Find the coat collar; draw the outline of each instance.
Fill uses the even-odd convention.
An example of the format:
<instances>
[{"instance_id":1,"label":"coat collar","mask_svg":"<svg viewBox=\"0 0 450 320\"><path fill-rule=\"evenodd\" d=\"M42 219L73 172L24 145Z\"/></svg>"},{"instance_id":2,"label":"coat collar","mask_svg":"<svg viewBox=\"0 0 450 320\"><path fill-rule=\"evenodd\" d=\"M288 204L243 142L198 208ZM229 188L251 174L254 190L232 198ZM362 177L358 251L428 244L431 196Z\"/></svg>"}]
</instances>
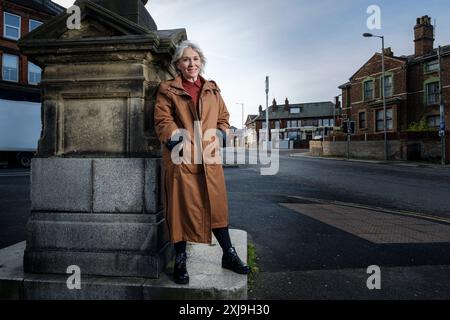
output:
<instances>
[{"instance_id":1,"label":"coat collar","mask_svg":"<svg viewBox=\"0 0 450 320\"><path fill-rule=\"evenodd\" d=\"M181 75L177 75L171 82L168 90L172 92L177 95L181 96L185 95L189 97L191 96L184 90L182 83L182 77ZM212 81L208 81L199 75L200 78L203 83L203 85L199 97L200 95L200 102L198 103L201 103L201 98L207 90L208 91L213 92L213 90L216 90L220 92L220 91L216 84ZM198 115L197 109L195 105L190 103L189 108L195 120L196 119L200 119L200 115Z\"/></svg>"},{"instance_id":2,"label":"coat collar","mask_svg":"<svg viewBox=\"0 0 450 320\"><path fill-rule=\"evenodd\" d=\"M182 77L181 75L177 75L173 80L170 85L171 91L176 94L179 95L189 95L184 89L182 83ZM205 79L201 76L199 75L200 78L203 84L202 89L200 95L201 96L205 91L210 90L210 91L217 90L219 91L216 84L212 81L209 81Z\"/></svg>"}]
</instances>

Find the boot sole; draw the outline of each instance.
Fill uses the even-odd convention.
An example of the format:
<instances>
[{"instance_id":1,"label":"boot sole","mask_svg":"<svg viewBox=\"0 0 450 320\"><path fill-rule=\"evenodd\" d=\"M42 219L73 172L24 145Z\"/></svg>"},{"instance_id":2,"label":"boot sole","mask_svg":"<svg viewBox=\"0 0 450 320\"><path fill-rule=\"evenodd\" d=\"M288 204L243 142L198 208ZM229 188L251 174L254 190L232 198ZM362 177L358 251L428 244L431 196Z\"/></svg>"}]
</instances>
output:
<instances>
[{"instance_id":1,"label":"boot sole","mask_svg":"<svg viewBox=\"0 0 450 320\"><path fill-rule=\"evenodd\" d=\"M237 270L227 265L222 264L222 268L224 268L232 271L239 274L244 274L246 275L250 273L250 270L247 271L243 270Z\"/></svg>"},{"instance_id":2,"label":"boot sole","mask_svg":"<svg viewBox=\"0 0 450 320\"><path fill-rule=\"evenodd\" d=\"M182 280L174 279L174 282L178 284L188 284L189 282L189 277L188 279Z\"/></svg>"}]
</instances>

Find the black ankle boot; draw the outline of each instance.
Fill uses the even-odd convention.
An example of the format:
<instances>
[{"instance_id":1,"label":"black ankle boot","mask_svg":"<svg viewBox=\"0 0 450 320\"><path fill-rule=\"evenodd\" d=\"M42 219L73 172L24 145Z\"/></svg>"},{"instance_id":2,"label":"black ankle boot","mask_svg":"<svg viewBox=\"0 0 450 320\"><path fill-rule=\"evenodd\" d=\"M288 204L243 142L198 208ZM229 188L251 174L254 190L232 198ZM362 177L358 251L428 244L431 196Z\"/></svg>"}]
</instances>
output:
<instances>
[{"instance_id":1,"label":"black ankle boot","mask_svg":"<svg viewBox=\"0 0 450 320\"><path fill-rule=\"evenodd\" d=\"M233 271L240 274L248 274L250 271L250 267L243 262L239 257L234 247L232 247L224 251L222 258L222 267Z\"/></svg>"},{"instance_id":2,"label":"black ankle boot","mask_svg":"<svg viewBox=\"0 0 450 320\"><path fill-rule=\"evenodd\" d=\"M174 281L178 284L187 284L189 281L189 276L187 271L186 264L187 256L185 252L183 253L178 253L176 254L173 277L174 275Z\"/></svg>"}]
</instances>

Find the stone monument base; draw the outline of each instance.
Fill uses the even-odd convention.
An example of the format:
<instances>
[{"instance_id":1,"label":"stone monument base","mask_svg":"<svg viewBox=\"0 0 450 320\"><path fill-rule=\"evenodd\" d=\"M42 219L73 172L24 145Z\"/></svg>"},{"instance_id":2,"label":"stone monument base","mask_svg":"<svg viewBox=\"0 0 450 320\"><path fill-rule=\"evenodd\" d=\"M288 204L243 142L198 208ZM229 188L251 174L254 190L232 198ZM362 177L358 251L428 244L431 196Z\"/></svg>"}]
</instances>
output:
<instances>
[{"instance_id":1,"label":"stone monument base","mask_svg":"<svg viewBox=\"0 0 450 320\"><path fill-rule=\"evenodd\" d=\"M37 158L32 160L31 187L32 213L27 224L27 235L24 259L24 271L28 273L57 274L65 274L69 266L76 265L86 275L157 278L173 256L174 250L169 241L168 231L161 206L161 193L159 189L161 178L161 158L113 158L109 159L93 158L74 159L70 158Z\"/></svg>"}]
</instances>

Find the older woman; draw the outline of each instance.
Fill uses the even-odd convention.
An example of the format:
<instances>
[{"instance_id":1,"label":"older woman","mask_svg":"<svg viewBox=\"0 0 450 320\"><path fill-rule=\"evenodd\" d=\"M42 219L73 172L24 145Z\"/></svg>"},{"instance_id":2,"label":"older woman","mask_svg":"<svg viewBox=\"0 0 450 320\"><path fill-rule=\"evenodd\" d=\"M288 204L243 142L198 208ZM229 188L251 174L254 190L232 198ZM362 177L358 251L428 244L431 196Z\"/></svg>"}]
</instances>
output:
<instances>
[{"instance_id":1,"label":"older woman","mask_svg":"<svg viewBox=\"0 0 450 320\"><path fill-rule=\"evenodd\" d=\"M220 89L215 82L206 80L201 75L207 60L199 46L189 41L184 41L177 48L172 62L178 74L174 79L161 83L158 90L154 116L155 130L159 139L163 144L164 198L165 217L169 228L171 241L174 245L176 253L174 272L175 283L185 284L190 281L186 266L186 241L201 243L211 243L213 233L223 250L222 267L241 274L248 274L250 269L238 256L231 242L228 227L228 209L226 188L222 165L210 159L217 159L217 151L218 143L229 128L229 114L220 93ZM175 138L180 131L185 132L179 139ZM218 135L211 136L211 130L218 131Z\"/></svg>"}]
</instances>

